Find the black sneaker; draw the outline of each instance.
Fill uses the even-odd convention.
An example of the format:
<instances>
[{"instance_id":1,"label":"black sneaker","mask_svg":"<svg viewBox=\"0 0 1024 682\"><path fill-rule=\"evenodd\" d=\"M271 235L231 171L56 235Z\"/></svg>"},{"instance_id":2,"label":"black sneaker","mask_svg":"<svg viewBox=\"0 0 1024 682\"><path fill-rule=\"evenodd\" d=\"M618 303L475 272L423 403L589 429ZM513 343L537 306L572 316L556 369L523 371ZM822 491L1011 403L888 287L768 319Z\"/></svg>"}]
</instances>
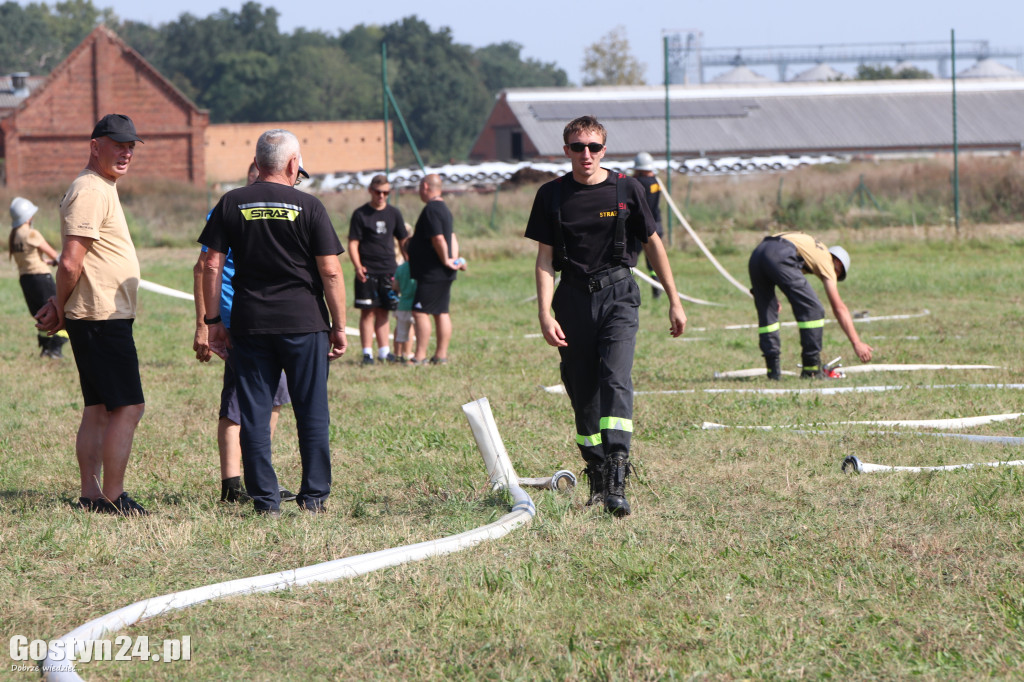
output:
<instances>
[{"instance_id":1,"label":"black sneaker","mask_svg":"<svg viewBox=\"0 0 1024 682\"><path fill-rule=\"evenodd\" d=\"M374 364L374 360L372 356L364 353L361 363L363 366L372 365Z\"/></svg>"},{"instance_id":2,"label":"black sneaker","mask_svg":"<svg viewBox=\"0 0 1024 682\"><path fill-rule=\"evenodd\" d=\"M404 362L404 358L400 358L389 352L384 360L389 364L396 364Z\"/></svg>"},{"instance_id":3,"label":"black sneaker","mask_svg":"<svg viewBox=\"0 0 1024 682\"><path fill-rule=\"evenodd\" d=\"M97 504L99 500L95 500L85 497L80 497L77 503L72 504L73 508L78 510L92 512L99 511Z\"/></svg>"},{"instance_id":4,"label":"black sneaker","mask_svg":"<svg viewBox=\"0 0 1024 682\"><path fill-rule=\"evenodd\" d=\"M150 513L138 503L128 496L127 492L122 492L122 494L112 502L102 499L93 501L99 512L124 516L146 516Z\"/></svg>"},{"instance_id":5,"label":"black sneaker","mask_svg":"<svg viewBox=\"0 0 1024 682\"><path fill-rule=\"evenodd\" d=\"M255 515L262 517L275 518L279 518L281 515L280 509L255 509L254 511Z\"/></svg>"},{"instance_id":6,"label":"black sneaker","mask_svg":"<svg viewBox=\"0 0 1024 682\"><path fill-rule=\"evenodd\" d=\"M240 487L236 488L229 488L222 492L222 502L233 503L244 503L248 502L252 499L248 494L244 487Z\"/></svg>"},{"instance_id":7,"label":"black sneaker","mask_svg":"<svg viewBox=\"0 0 1024 682\"><path fill-rule=\"evenodd\" d=\"M294 493L280 486L279 490L280 496L280 500L283 502L292 501L296 499L297 495Z\"/></svg>"}]
</instances>

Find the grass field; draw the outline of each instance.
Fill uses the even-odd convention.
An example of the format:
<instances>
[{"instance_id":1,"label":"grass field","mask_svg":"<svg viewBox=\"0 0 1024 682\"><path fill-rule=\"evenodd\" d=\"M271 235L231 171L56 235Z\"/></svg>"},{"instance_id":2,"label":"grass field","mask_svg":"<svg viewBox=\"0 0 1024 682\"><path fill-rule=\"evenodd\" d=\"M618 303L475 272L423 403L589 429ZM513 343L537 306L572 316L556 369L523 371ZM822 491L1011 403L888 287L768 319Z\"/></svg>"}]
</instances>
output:
<instances>
[{"instance_id":1,"label":"grass field","mask_svg":"<svg viewBox=\"0 0 1024 682\"><path fill-rule=\"evenodd\" d=\"M633 516L617 521L584 507L585 494L534 493L537 519L508 536L461 553L326 585L220 601L169 614L114 633L157 640L191 636L191 662L98 662L78 666L86 679L442 679L545 680L1024 678L1023 469L1005 468L918 474L842 474L839 465L848 453L879 464L926 465L1021 459L1020 448L835 425L846 420L943 418L1018 412L1024 391L968 385L1024 382L1024 242L1019 228L952 240L946 230L859 230L836 234L853 254L850 278L839 287L851 310L879 315L932 312L911 320L857 323L880 363L997 364L1004 370L852 374L841 385L901 384L901 391L839 395L703 392L766 386L762 380L715 381L713 371L761 366L754 330L730 331L724 325L755 322L752 304L715 272L693 247L670 252L682 292L725 304L719 307L687 305L690 329L682 339L669 338L666 301L653 301L645 285L634 377L637 391L693 389L694 393L642 394L635 401ZM191 354L192 315L190 303L141 291L136 332L148 405L128 470L127 490L154 513L146 519L125 520L75 512L79 478L72 448L82 405L73 361L40 361L13 266L0 275L0 569L0 622L6 635L51 640L93 618L149 596L301 566L469 530L506 514L506 500L488 492L486 473L460 405L487 395L513 463L524 477L580 468L568 399L539 389L558 382L557 355L536 334L531 256L483 237L467 244L471 267L454 286L452 364L443 368L359 367L357 350L333 365L330 380L334 488L326 515L311 519L291 507L276 521L220 504L215 429L221 365L200 366ZM196 250L164 248L140 252L145 279L188 291ZM294 419L285 412L275 445L278 473L289 488L299 483ZM729 425L818 424L823 433L700 429L705 420ZM742 282L753 233L720 250L722 263ZM825 355L855 357L837 325L825 326ZM973 428L970 433L1024 437L1024 420ZM795 329L783 328L784 368L794 370L800 354ZM790 377L780 387L806 388L809 384Z\"/></svg>"}]
</instances>

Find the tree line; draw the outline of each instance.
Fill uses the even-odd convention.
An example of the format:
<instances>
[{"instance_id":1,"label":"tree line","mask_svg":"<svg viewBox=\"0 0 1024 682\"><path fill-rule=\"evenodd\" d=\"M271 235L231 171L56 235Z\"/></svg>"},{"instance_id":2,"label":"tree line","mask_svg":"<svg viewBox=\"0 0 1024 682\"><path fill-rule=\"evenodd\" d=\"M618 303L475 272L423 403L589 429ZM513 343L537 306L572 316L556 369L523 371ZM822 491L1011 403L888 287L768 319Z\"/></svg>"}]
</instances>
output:
<instances>
[{"instance_id":1,"label":"tree line","mask_svg":"<svg viewBox=\"0 0 1024 682\"><path fill-rule=\"evenodd\" d=\"M447 26L436 30L414 15L386 25L358 25L350 30L331 33L301 29L285 34L278 27L279 12L248 1L236 12L223 9L204 18L183 12L177 20L156 26L118 19L112 10L98 8L89 0L69 0L55 4L31 3L23 7L10 0L0 5L0 67L4 72L27 71L35 75L50 73L98 23L105 23L200 107L209 110L212 123L378 119L384 114L381 81L381 45L386 43L388 83L426 164L466 157L492 106L494 94L506 87L561 87L569 85L567 74L555 64L522 57L522 45L510 41L477 48L455 42ZM412 158L400 148L409 142L398 125L394 132L400 161Z\"/></svg>"}]
</instances>

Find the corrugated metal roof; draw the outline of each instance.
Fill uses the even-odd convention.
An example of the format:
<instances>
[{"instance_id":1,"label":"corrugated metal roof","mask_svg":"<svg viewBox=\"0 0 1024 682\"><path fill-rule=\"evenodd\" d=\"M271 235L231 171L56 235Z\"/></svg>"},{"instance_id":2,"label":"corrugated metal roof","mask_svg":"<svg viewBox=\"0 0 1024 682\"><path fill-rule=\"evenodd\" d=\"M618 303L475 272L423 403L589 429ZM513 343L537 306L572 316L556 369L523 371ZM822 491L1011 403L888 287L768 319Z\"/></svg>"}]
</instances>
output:
<instances>
[{"instance_id":1,"label":"corrugated metal roof","mask_svg":"<svg viewBox=\"0 0 1024 682\"><path fill-rule=\"evenodd\" d=\"M815 84L778 84L750 87L681 86L670 90L671 104L670 136L674 155L720 155L806 152L827 153L950 148L952 137L952 106L949 80L887 81ZM573 117L586 114L595 115L609 130L608 153L616 158L665 147L664 88L566 88L559 99L553 89L505 91L506 102L542 156L562 157L562 128ZM958 130L960 145L1022 149L1024 136L1024 80L976 81L958 83Z\"/></svg>"}]
</instances>

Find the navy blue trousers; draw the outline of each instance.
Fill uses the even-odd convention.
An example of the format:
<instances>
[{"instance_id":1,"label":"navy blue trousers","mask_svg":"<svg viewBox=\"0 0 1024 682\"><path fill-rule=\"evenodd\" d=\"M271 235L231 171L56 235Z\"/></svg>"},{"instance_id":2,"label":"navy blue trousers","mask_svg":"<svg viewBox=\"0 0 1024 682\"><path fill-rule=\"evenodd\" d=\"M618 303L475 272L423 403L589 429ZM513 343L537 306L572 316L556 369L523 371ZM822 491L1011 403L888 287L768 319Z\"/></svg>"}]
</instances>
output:
<instances>
[{"instance_id":1,"label":"navy blue trousers","mask_svg":"<svg viewBox=\"0 0 1024 682\"><path fill-rule=\"evenodd\" d=\"M329 495L332 482L329 435L329 408L327 398L328 360L329 341L327 331L302 334L232 335L232 349L235 365L240 413L240 438L245 485L256 510L275 510L280 508L279 486L271 455L270 420L274 395L283 369L286 376L296 421L302 470L302 477L296 502L316 506L323 503Z\"/></svg>"}]
</instances>

